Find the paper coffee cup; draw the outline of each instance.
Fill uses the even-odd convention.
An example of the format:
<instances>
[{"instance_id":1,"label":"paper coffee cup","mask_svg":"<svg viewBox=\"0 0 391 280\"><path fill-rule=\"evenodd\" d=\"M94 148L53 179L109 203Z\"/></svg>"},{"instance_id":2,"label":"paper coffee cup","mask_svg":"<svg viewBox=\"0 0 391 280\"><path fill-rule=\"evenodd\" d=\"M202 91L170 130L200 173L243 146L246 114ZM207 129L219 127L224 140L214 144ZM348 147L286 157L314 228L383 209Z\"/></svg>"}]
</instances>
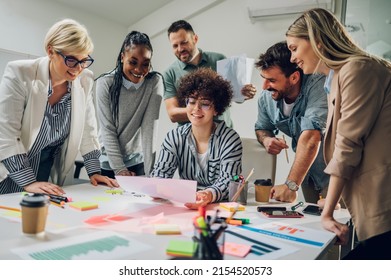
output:
<instances>
[{"instance_id":1,"label":"paper coffee cup","mask_svg":"<svg viewBox=\"0 0 391 280\"><path fill-rule=\"evenodd\" d=\"M28 234L37 234L43 232L45 229L46 222L48 210L49 200L45 195L41 194L34 194L32 195L28 195L24 196L21 202L20 201L22 216L22 229L23 233Z\"/></svg>"},{"instance_id":2,"label":"paper coffee cup","mask_svg":"<svg viewBox=\"0 0 391 280\"><path fill-rule=\"evenodd\" d=\"M255 194L255 200L258 202L269 202L270 194L272 186L272 184L271 179L258 179L254 182Z\"/></svg>"}]
</instances>

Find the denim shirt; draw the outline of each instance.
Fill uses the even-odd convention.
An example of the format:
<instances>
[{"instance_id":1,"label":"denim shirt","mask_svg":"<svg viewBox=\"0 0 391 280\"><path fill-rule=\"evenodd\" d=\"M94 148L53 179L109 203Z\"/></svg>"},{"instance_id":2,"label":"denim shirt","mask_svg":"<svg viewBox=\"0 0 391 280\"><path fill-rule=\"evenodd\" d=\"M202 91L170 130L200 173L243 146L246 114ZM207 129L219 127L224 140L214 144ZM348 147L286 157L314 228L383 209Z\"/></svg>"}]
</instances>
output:
<instances>
[{"instance_id":1,"label":"denim shirt","mask_svg":"<svg viewBox=\"0 0 391 280\"><path fill-rule=\"evenodd\" d=\"M334 74L334 70L332 69L330 69L328 76L326 78L324 86L324 89L327 94L329 94L331 89L331 84Z\"/></svg>"},{"instance_id":2,"label":"denim shirt","mask_svg":"<svg viewBox=\"0 0 391 280\"><path fill-rule=\"evenodd\" d=\"M307 175L302 184L307 184L310 177L318 190L328 185L328 181L329 177L323 171L326 166L323 157L323 135L326 127L327 115L327 96L324 90L325 76L317 74L312 75L304 75L302 81L301 90L288 117L284 116L283 111L283 100L277 101L273 100L269 91L263 90L258 100L258 116L255 125L255 130L267 130L273 132L276 136L280 131L292 138L292 149L296 152L298 141L302 132L306 130L319 130L322 135L322 142L317 156Z\"/></svg>"}]
</instances>

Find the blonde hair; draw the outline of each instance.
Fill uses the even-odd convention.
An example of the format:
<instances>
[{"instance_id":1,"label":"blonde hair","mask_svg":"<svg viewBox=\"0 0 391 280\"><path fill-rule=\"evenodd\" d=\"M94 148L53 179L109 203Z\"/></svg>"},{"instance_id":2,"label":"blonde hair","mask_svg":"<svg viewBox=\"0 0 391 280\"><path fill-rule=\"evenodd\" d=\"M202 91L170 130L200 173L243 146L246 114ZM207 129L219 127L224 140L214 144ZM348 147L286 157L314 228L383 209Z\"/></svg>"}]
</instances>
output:
<instances>
[{"instance_id":1,"label":"blonde hair","mask_svg":"<svg viewBox=\"0 0 391 280\"><path fill-rule=\"evenodd\" d=\"M320 8L315 8L305 12L289 27L286 33L286 36L301 38L309 41L315 54L331 69L337 69L341 67L347 62L365 57L370 57L391 68L391 64L384 60L368 53L357 45L348 33L345 28L333 14L327 10Z\"/></svg>"},{"instance_id":2,"label":"blonde hair","mask_svg":"<svg viewBox=\"0 0 391 280\"><path fill-rule=\"evenodd\" d=\"M74 52L79 53L85 52L89 54L92 53L94 47L91 39L86 28L82 25L76 21L71 19L65 19L57 22L51 27L46 35L44 43L46 52L51 45L55 52L56 51L66 52L70 53Z\"/></svg>"}]
</instances>

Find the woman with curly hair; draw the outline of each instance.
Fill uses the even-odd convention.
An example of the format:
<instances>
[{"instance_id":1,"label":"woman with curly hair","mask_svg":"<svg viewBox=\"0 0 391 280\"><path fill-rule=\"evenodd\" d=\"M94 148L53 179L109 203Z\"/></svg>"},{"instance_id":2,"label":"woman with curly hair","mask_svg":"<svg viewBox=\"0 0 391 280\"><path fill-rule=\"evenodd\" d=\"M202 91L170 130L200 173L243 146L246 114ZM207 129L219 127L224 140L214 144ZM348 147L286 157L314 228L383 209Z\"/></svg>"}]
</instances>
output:
<instances>
[{"instance_id":1,"label":"woman with curly hair","mask_svg":"<svg viewBox=\"0 0 391 280\"><path fill-rule=\"evenodd\" d=\"M230 84L210 68L200 68L182 77L178 90L179 100L186 105L187 115L191 122L168 132L162 145L159 157L151 174L152 177L172 178L177 168L181 179L198 181L198 190L195 204L191 202L184 204L188 208L193 209L228 198L228 184L233 175L240 175L242 168L242 143L237 132L226 126L225 122L214 122L214 117L220 115L229 107L232 97L232 89Z\"/></svg>"}]
</instances>

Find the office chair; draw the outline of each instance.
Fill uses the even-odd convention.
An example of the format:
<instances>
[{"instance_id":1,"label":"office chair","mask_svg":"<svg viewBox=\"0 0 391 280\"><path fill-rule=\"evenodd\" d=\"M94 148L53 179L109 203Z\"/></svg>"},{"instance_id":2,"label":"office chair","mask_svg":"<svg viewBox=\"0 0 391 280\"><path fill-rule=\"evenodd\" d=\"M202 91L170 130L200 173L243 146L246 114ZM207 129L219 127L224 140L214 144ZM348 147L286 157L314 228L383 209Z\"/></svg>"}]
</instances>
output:
<instances>
[{"instance_id":1,"label":"office chair","mask_svg":"<svg viewBox=\"0 0 391 280\"><path fill-rule=\"evenodd\" d=\"M81 160L75 160L75 164L74 177L76 179L78 179L80 175L81 168L85 167L84 166L84 162Z\"/></svg>"},{"instance_id":2,"label":"office chair","mask_svg":"<svg viewBox=\"0 0 391 280\"><path fill-rule=\"evenodd\" d=\"M84 161L82 160L75 160L75 166L73 179L72 184L80 184L87 183L90 181L86 179L81 179L79 178L81 170L84 166Z\"/></svg>"},{"instance_id":3,"label":"office chair","mask_svg":"<svg viewBox=\"0 0 391 280\"><path fill-rule=\"evenodd\" d=\"M246 178L251 171L252 168L254 168L254 172L249 181L252 182L256 179L266 179L270 178L274 184L275 180L276 166L276 156L267 153L266 149L255 139L251 138L241 138L242 142L243 149L242 160L242 175Z\"/></svg>"}]
</instances>

